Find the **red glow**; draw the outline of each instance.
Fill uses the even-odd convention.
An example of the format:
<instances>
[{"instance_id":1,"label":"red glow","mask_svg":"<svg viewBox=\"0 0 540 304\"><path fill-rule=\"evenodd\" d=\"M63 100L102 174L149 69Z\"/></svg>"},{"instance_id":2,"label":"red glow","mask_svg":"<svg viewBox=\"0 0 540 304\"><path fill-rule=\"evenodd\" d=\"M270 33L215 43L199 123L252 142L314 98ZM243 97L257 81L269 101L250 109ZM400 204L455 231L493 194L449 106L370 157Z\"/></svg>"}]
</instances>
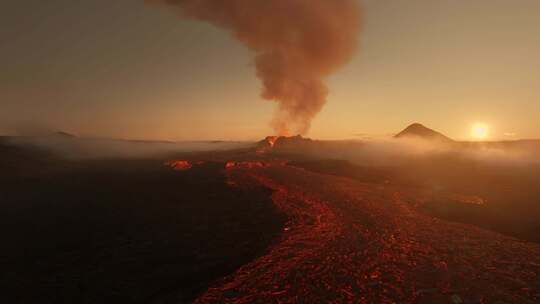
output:
<instances>
[{"instance_id":1,"label":"red glow","mask_svg":"<svg viewBox=\"0 0 540 304\"><path fill-rule=\"evenodd\" d=\"M532 296L531 291L519 287L535 279L534 265L540 265L540 248L479 228L442 221L414 210L415 201L420 198L420 193L392 186L379 187L345 178L313 173L278 162L247 161L231 162L226 163L228 183L237 187L251 187L256 184L273 190L272 199L275 207L289 217L279 241L264 255L217 282L198 298L194 303L251 303L259 301L277 303L460 303L473 299L477 303L492 303L501 293L509 303L524 303ZM478 200L460 196L461 200L479 202Z\"/></svg>"},{"instance_id":2,"label":"red glow","mask_svg":"<svg viewBox=\"0 0 540 304\"><path fill-rule=\"evenodd\" d=\"M267 139L267 140L270 145L270 147L272 147L276 144L275 143L279 137L280 136L269 136Z\"/></svg>"},{"instance_id":3,"label":"red glow","mask_svg":"<svg viewBox=\"0 0 540 304\"><path fill-rule=\"evenodd\" d=\"M173 160L175 161L170 161L165 164L165 165L170 167L175 170L180 171L185 171L190 169L194 166L193 165L191 162L184 160Z\"/></svg>"}]
</instances>

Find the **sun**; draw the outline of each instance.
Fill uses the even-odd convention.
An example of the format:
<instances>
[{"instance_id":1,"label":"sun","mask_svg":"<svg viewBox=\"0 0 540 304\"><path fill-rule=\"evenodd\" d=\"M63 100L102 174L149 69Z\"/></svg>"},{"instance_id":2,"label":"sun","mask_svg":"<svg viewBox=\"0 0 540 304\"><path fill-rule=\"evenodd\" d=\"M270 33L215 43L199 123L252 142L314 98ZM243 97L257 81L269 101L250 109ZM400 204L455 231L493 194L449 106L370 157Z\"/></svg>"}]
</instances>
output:
<instances>
[{"instance_id":1,"label":"sun","mask_svg":"<svg viewBox=\"0 0 540 304\"><path fill-rule=\"evenodd\" d=\"M471 137L478 140L483 140L489 137L489 127L487 124L483 123L476 123L472 125L471 130Z\"/></svg>"}]
</instances>

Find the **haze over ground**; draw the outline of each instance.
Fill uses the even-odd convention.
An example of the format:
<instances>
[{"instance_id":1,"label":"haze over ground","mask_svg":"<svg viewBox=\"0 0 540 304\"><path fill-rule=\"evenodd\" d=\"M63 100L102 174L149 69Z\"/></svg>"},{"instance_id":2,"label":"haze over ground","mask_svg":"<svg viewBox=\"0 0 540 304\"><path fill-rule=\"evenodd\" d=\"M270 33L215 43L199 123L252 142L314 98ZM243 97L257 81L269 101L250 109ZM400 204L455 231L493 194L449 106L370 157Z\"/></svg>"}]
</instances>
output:
<instances>
[{"instance_id":1,"label":"haze over ground","mask_svg":"<svg viewBox=\"0 0 540 304\"><path fill-rule=\"evenodd\" d=\"M2 21L0 57L1 78L0 87L0 130L1 134L30 133L37 129L64 130L78 134L111 137L158 139L258 139L273 132L269 125L275 106L259 97L260 84L254 75L250 53L226 33L203 23L180 20L170 11L146 5L141 1L94 1L82 3L64 0L48 1L22 1L9 0L4 2L0 15ZM383 2L368 0L362 2L364 16L359 49L352 62L329 79L330 94L328 104L314 121L310 136L317 138L349 138L360 135L378 136L396 132L411 122L420 121L455 139L468 139L470 125L480 120L490 125L493 139L538 138L537 114L539 110L540 84L539 41L537 37L539 3L533 0L507 1L430 1L424 0Z\"/></svg>"}]
</instances>

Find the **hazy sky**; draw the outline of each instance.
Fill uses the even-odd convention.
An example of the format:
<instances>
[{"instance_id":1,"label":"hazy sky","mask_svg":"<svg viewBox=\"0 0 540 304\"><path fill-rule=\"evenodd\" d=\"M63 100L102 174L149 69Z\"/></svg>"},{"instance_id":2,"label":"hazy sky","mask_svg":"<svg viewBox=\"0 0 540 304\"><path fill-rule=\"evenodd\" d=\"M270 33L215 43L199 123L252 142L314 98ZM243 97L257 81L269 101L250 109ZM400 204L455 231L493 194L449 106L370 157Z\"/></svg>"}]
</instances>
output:
<instances>
[{"instance_id":1,"label":"hazy sky","mask_svg":"<svg viewBox=\"0 0 540 304\"><path fill-rule=\"evenodd\" d=\"M261 85L254 73L251 53L225 32L203 23L181 20L165 7L148 6L141 0L100 0L84 1L62 0L3 0L0 5L0 133L26 133L38 130L63 130L83 135L154 139L258 139L273 132L269 125L275 105L259 98ZM364 16L360 49L352 62L327 80L331 91L328 104L314 121L309 136L317 138L352 138L365 134L380 136L398 132L411 122L421 122L454 138L468 139L470 126L477 121L490 125L492 138L540 138L540 0L481 0L471 1L449 0L363 0Z\"/></svg>"}]
</instances>

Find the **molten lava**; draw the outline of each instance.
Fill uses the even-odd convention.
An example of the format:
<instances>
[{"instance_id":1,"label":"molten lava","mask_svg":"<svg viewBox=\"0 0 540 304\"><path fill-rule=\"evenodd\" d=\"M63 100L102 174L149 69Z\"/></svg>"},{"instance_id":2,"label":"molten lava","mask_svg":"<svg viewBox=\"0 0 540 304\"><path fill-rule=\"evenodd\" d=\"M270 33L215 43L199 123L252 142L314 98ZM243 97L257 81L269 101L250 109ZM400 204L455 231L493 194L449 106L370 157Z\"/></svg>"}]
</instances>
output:
<instances>
[{"instance_id":1,"label":"molten lava","mask_svg":"<svg viewBox=\"0 0 540 304\"><path fill-rule=\"evenodd\" d=\"M170 167L175 170L180 171L185 171L191 169L193 166L194 165L190 162L186 160L175 160L167 162L166 161L165 165Z\"/></svg>"},{"instance_id":2,"label":"molten lava","mask_svg":"<svg viewBox=\"0 0 540 304\"><path fill-rule=\"evenodd\" d=\"M267 137L259 142L258 141L256 152L259 154L263 154L273 149L275 145L279 138L279 136L267 136Z\"/></svg>"},{"instance_id":3,"label":"molten lava","mask_svg":"<svg viewBox=\"0 0 540 304\"><path fill-rule=\"evenodd\" d=\"M271 147L273 147L274 146L276 141L278 140L279 136L268 136L266 139L266 140L270 146Z\"/></svg>"},{"instance_id":4,"label":"molten lava","mask_svg":"<svg viewBox=\"0 0 540 304\"><path fill-rule=\"evenodd\" d=\"M495 303L500 299L505 299L505 303L538 303L534 288L540 269L540 246L523 242L480 228L439 220L416 210L414 202L422 193L398 187L379 187L375 184L365 183L342 177L320 174L285 165L280 166L278 161L231 161L225 164L228 184L238 187L261 185L273 191L271 198L276 208L288 217L281 238L265 254L240 268L234 273L219 280L196 299L193 303L252 303L256 302L295 303L335 303ZM481 203L481 198L460 195L455 198L472 203Z\"/></svg>"}]
</instances>

